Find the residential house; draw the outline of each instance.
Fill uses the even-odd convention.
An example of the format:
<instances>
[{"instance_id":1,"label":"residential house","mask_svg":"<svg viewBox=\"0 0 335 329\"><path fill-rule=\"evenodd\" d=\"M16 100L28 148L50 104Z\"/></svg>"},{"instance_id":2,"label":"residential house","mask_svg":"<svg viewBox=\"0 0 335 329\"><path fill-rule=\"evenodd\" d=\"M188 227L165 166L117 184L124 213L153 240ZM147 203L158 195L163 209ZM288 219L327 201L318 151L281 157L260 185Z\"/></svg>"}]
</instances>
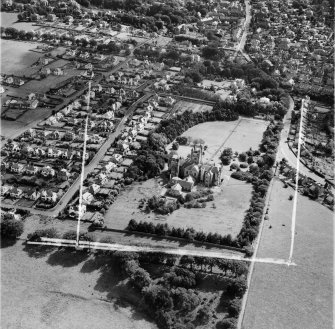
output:
<instances>
[{"instance_id":1,"label":"residential house","mask_svg":"<svg viewBox=\"0 0 335 329\"><path fill-rule=\"evenodd\" d=\"M41 195L41 194L38 190L34 189L32 189L30 190L25 193L25 197L30 200L35 201L39 199Z\"/></svg>"},{"instance_id":2,"label":"residential house","mask_svg":"<svg viewBox=\"0 0 335 329\"><path fill-rule=\"evenodd\" d=\"M24 168L24 166L22 164L18 163L13 163L11 166L11 171L15 173L22 173Z\"/></svg>"},{"instance_id":3,"label":"residential house","mask_svg":"<svg viewBox=\"0 0 335 329\"><path fill-rule=\"evenodd\" d=\"M41 200L43 200L45 202L55 204L58 198L58 194L50 190L43 190L41 193Z\"/></svg>"},{"instance_id":4,"label":"residential house","mask_svg":"<svg viewBox=\"0 0 335 329\"><path fill-rule=\"evenodd\" d=\"M8 185L1 185L1 195L3 196L9 193L12 188L12 186Z\"/></svg>"},{"instance_id":5,"label":"residential house","mask_svg":"<svg viewBox=\"0 0 335 329\"><path fill-rule=\"evenodd\" d=\"M60 138L60 134L59 131L55 130L53 131L48 135L48 139L57 140Z\"/></svg>"},{"instance_id":6,"label":"residential house","mask_svg":"<svg viewBox=\"0 0 335 329\"><path fill-rule=\"evenodd\" d=\"M35 166L31 164L30 164L26 166L24 170L27 175L35 175L38 171L39 170L38 167Z\"/></svg>"},{"instance_id":7,"label":"residential house","mask_svg":"<svg viewBox=\"0 0 335 329\"><path fill-rule=\"evenodd\" d=\"M92 184L89 188L88 191L90 193L93 195L94 195L99 192L100 188L100 185L96 184Z\"/></svg>"},{"instance_id":8,"label":"residential house","mask_svg":"<svg viewBox=\"0 0 335 329\"><path fill-rule=\"evenodd\" d=\"M55 170L49 166L46 166L42 168L41 173L42 176L47 177L51 176L51 177L55 176Z\"/></svg>"},{"instance_id":9,"label":"residential house","mask_svg":"<svg viewBox=\"0 0 335 329\"><path fill-rule=\"evenodd\" d=\"M99 182L100 185L105 185L103 184L107 183L108 179L106 174L102 172L100 172L97 176L97 178Z\"/></svg>"},{"instance_id":10,"label":"residential house","mask_svg":"<svg viewBox=\"0 0 335 329\"><path fill-rule=\"evenodd\" d=\"M111 172L117 165L113 162L109 162L105 164L102 169L105 172Z\"/></svg>"},{"instance_id":11,"label":"residential house","mask_svg":"<svg viewBox=\"0 0 335 329\"><path fill-rule=\"evenodd\" d=\"M68 170L64 168L60 170L57 174L57 178L63 181L67 181L71 175L68 171Z\"/></svg>"},{"instance_id":12,"label":"residential house","mask_svg":"<svg viewBox=\"0 0 335 329\"><path fill-rule=\"evenodd\" d=\"M53 70L53 74L58 76L63 75L64 75L64 71L60 68L56 68Z\"/></svg>"},{"instance_id":13,"label":"residential house","mask_svg":"<svg viewBox=\"0 0 335 329\"><path fill-rule=\"evenodd\" d=\"M74 139L75 135L72 131L68 131L64 134L63 139L66 141L72 141Z\"/></svg>"},{"instance_id":14,"label":"residential house","mask_svg":"<svg viewBox=\"0 0 335 329\"><path fill-rule=\"evenodd\" d=\"M52 22L56 21L57 17L55 14L48 14L47 19L47 20Z\"/></svg>"},{"instance_id":15,"label":"residential house","mask_svg":"<svg viewBox=\"0 0 335 329\"><path fill-rule=\"evenodd\" d=\"M45 151L41 148L38 147L34 149L34 154L37 156L42 157L40 156L45 156L46 152L45 154Z\"/></svg>"},{"instance_id":16,"label":"residential house","mask_svg":"<svg viewBox=\"0 0 335 329\"><path fill-rule=\"evenodd\" d=\"M10 197L14 198L18 198L22 197L23 193L23 190L19 188L15 187L13 187L9 192Z\"/></svg>"},{"instance_id":17,"label":"residential house","mask_svg":"<svg viewBox=\"0 0 335 329\"><path fill-rule=\"evenodd\" d=\"M69 216L73 218L78 218L79 216L79 206L77 205L73 205L69 207ZM81 217L85 214L86 210L86 205L82 205L81 207L80 216Z\"/></svg>"}]
</instances>

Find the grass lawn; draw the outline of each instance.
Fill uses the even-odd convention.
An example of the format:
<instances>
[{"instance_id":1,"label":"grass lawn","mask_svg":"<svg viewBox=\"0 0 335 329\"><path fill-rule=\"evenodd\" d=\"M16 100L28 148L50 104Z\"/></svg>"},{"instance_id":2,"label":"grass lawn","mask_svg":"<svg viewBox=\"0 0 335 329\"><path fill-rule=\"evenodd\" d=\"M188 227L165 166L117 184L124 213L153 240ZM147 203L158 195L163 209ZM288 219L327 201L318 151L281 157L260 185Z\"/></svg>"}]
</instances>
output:
<instances>
[{"instance_id":1,"label":"grass lawn","mask_svg":"<svg viewBox=\"0 0 335 329\"><path fill-rule=\"evenodd\" d=\"M199 112L210 111L212 110L212 106L201 104L199 104L180 100L182 101L177 101L174 106L174 110L176 111L176 114L181 114L185 112L186 111L191 111L195 113Z\"/></svg>"},{"instance_id":2,"label":"grass lawn","mask_svg":"<svg viewBox=\"0 0 335 329\"><path fill-rule=\"evenodd\" d=\"M116 200L110 207L105 216L105 223L108 227L120 229L124 229L127 225L130 219L150 221L154 223L166 223L171 226L188 228L186 227L192 227L199 231L210 232L217 232L221 234L230 234L235 237L241 229L244 213L248 207L252 189L251 185L233 179L226 176L223 185L219 188L215 188L215 198L214 202L209 202L206 208L202 209L191 209L181 208L168 216L157 215L152 212L148 214L140 210L138 207L140 199L162 194L164 190L157 180L151 179L145 182L135 184L122 191ZM217 208L212 208L214 203Z\"/></svg>"},{"instance_id":3,"label":"grass lawn","mask_svg":"<svg viewBox=\"0 0 335 329\"><path fill-rule=\"evenodd\" d=\"M219 157L223 149L230 146L234 151L241 152L247 151L251 147L257 150L261 141L263 133L268 123L264 121L244 118L241 118L237 121L219 121L202 123L191 128L182 134L182 136L191 137L194 139L203 139L208 147L203 157L203 161L213 161L217 163L219 162ZM181 156L185 158L190 154L190 146L180 146L177 152ZM168 144L167 150L170 150L172 144Z\"/></svg>"},{"instance_id":4,"label":"grass lawn","mask_svg":"<svg viewBox=\"0 0 335 329\"><path fill-rule=\"evenodd\" d=\"M303 196L298 196L298 204L295 243L293 259L297 266L287 267L287 266L256 263L251 283L244 321L244 327L250 329L301 329L332 328L333 274L333 213L325 207ZM259 250L257 257L275 257L288 258L290 245L290 230L292 211L292 201L288 201L289 195L294 193L293 189L284 189L281 182L275 182L271 197L269 216L269 222L265 222ZM269 230L269 225L273 226Z\"/></svg>"},{"instance_id":5,"label":"grass lawn","mask_svg":"<svg viewBox=\"0 0 335 329\"><path fill-rule=\"evenodd\" d=\"M116 303L116 298L123 294L118 287L118 279L113 271L108 265L108 259L94 258L86 253L77 253L61 251L54 249L44 249L24 247L19 241L16 245L2 249L1 272L2 279L1 300L1 328L30 328L49 329L64 328L99 329L111 327L115 329L157 329L155 325L144 318L141 314L136 312L126 303ZM16 311L12 312L14 306Z\"/></svg>"}]
</instances>

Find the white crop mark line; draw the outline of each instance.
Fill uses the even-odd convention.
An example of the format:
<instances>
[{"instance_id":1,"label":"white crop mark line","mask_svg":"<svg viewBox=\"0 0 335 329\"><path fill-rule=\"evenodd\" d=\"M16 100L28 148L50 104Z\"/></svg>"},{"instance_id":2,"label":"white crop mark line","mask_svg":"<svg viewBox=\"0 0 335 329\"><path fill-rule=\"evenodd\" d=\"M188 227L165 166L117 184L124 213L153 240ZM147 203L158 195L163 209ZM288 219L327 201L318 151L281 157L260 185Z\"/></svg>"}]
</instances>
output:
<instances>
[{"instance_id":1,"label":"white crop mark line","mask_svg":"<svg viewBox=\"0 0 335 329\"><path fill-rule=\"evenodd\" d=\"M288 261L288 263L292 263L293 252L294 250L295 233L296 221L297 210L298 190L299 178L300 162L300 158L301 146L304 142L302 134L303 124L304 114L306 113L305 108L305 103L306 101L308 107L308 101L304 99L302 100L301 111L300 121L299 132L298 142L297 159L296 170L295 185L295 189L294 196L292 213L291 232L291 240L290 251Z\"/></svg>"}]
</instances>

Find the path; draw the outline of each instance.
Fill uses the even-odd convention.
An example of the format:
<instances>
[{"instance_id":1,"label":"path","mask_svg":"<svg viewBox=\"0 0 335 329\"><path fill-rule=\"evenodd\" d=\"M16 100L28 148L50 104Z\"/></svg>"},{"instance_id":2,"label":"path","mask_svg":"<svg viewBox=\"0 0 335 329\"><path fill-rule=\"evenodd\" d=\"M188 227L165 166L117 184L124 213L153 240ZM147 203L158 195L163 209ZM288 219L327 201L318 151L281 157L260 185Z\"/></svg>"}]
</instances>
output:
<instances>
[{"instance_id":1,"label":"path","mask_svg":"<svg viewBox=\"0 0 335 329\"><path fill-rule=\"evenodd\" d=\"M213 160L213 159L223 147L228 140L235 131L236 133L236 129L240 123L242 119L241 116L238 120L238 121L231 132L229 134L223 142L215 152L210 158L209 161Z\"/></svg>"},{"instance_id":2,"label":"path","mask_svg":"<svg viewBox=\"0 0 335 329\"><path fill-rule=\"evenodd\" d=\"M251 7L249 1L250 0L245 0L246 12L246 17L243 28L243 32L239 43L236 49L236 51L234 57L235 59L239 51L249 62L251 62L251 60L249 56L244 52L244 48L246 41L250 25L251 17Z\"/></svg>"}]
</instances>

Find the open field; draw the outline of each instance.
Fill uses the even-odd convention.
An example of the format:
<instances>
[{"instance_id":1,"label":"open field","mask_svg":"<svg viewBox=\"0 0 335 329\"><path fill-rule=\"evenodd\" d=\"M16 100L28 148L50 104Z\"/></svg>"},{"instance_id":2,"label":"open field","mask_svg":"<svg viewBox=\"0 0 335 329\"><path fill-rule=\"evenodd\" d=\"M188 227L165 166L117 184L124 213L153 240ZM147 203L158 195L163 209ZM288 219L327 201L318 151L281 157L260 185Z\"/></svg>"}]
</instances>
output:
<instances>
[{"instance_id":1,"label":"open field","mask_svg":"<svg viewBox=\"0 0 335 329\"><path fill-rule=\"evenodd\" d=\"M181 100L176 102L173 109L176 113L177 114L181 114L185 112L186 111L191 111L194 113L207 111L211 111L212 110L212 106L185 101L184 101Z\"/></svg>"},{"instance_id":2,"label":"open field","mask_svg":"<svg viewBox=\"0 0 335 329\"><path fill-rule=\"evenodd\" d=\"M207 203L207 207L203 209L191 209L181 208L168 216L158 215L151 213L145 213L138 208L140 198L147 198L163 193L165 189L161 187L157 180L151 179L142 183L134 185L121 192L117 199L110 207L105 216L105 223L108 227L120 229L124 229L127 225L130 219L150 221L154 223L166 223L171 226L187 228L192 227L197 230L207 232L217 232L221 234L230 234L235 237L241 229L244 213L248 207L252 189L251 185L225 176L225 180L221 187L215 188L214 197L214 202ZM212 204L215 204L215 209Z\"/></svg>"},{"instance_id":3,"label":"open field","mask_svg":"<svg viewBox=\"0 0 335 329\"><path fill-rule=\"evenodd\" d=\"M325 207L305 197L299 195L298 202L296 234L293 261L298 265L291 267L276 265L256 263L251 283L243 325L243 329L301 329L332 328L333 264L333 213ZM257 257L281 257L288 258L290 245L290 229L292 210L292 201L288 201L289 194L294 194L292 188L284 189L281 182L276 181L271 195L269 218L269 222L265 222L264 228ZM273 226L269 230L269 225Z\"/></svg>"},{"instance_id":4,"label":"open field","mask_svg":"<svg viewBox=\"0 0 335 329\"><path fill-rule=\"evenodd\" d=\"M30 31L35 30L40 28L40 26L34 25L33 24L35 23L29 22L19 22L17 19L17 17L18 13L15 13L1 12L1 26L4 27L12 27L17 29L20 30Z\"/></svg>"},{"instance_id":5,"label":"open field","mask_svg":"<svg viewBox=\"0 0 335 329\"><path fill-rule=\"evenodd\" d=\"M203 157L203 161L213 161L217 164L219 161L219 157L223 149L230 146L234 151L241 152L247 151L250 147L257 150L262 139L262 135L268 123L264 121L244 118L241 118L237 121L224 121L208 122L197 125L189 129L181 135L195 139L203 139L208 147ZM177 154L185 158L190 154L190 146L180 146L177 152ZM172 144L168 144L167 150L170 150Z\"/></svg>"},{"instance_id":6,"label":"open field","mask_svg":"<svg viewBox=\"0 0 335 329\"><path fill-rule=\"evenodd\" d=\"M38 43L30 42L26 42L11 40L7 40L1 39L1 72L7 74L18 74L22 70L36 62L42 54L35 52L29 50L35 49Z\"/></svg>"},{"instance_id":7,"label":"open field","mask_svg":"<svg viewBox=\"0 0 335 329\"><path fill-rule=\"evenodd\" d=\"M107 259L94 258L86 253L80 253L76 254L52 249L24 248L20 241L16 245L1 249L2 259L1 273L2 279L1 300L1 328L43 329L70 328L93 329L113 328L118 329L153 329L157 327L147 320L126 303L117 303L115 299L124 295L118 285L118 277L108 265ZM12 312L14 306L16 311Z\"/></svg>"}]
</instances>

